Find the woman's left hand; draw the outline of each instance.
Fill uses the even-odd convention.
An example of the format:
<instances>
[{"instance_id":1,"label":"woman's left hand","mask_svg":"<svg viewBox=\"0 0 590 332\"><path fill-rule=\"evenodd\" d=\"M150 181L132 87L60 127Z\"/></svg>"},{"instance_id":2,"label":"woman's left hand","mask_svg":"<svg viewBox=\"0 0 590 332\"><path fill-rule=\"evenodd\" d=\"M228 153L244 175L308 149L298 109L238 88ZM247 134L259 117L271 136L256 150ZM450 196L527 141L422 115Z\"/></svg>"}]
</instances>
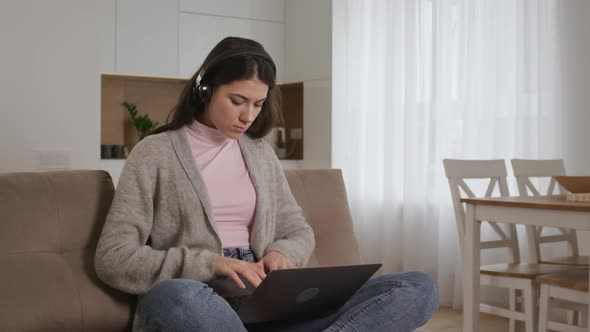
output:
<instances>
[{"instance_id":1,"label":"woman's left hand","mask_svg":"<svg viewBox=\"0 0 590 332\"><path fill-rule=\"evenodd\" d=\"M270 251L257 263L266 271L278 270L285 269L291 269L295 267L287 257L280 253L275 251Z\"/></svg>"}]
</instances>

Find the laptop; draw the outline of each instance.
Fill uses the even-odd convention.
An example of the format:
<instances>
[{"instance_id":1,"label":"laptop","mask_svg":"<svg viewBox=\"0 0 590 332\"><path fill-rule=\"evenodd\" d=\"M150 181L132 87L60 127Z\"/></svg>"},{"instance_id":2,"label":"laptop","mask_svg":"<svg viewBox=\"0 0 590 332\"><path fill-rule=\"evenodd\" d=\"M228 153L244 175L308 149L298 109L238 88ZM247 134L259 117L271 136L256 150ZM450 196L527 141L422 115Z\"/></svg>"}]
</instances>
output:
<instances>
[{"instance_id":1,"label":"laptop","mask_svg":"<svg viewBox=\"0 0 590 332\"><path fill-rule=\"evenodd\" d=\"M242 279L247 286L246 289L241 289L229 278L214 279L207 283L216 293L227 300L237 313L244 324L280 321L300 321L323 317L335 312L343 306L366 281L380 268L382 264L362 264L356 265L306 268L278 270L271 271L257 288L252 287L246 280Z\"/></svg>"}]
</instances>

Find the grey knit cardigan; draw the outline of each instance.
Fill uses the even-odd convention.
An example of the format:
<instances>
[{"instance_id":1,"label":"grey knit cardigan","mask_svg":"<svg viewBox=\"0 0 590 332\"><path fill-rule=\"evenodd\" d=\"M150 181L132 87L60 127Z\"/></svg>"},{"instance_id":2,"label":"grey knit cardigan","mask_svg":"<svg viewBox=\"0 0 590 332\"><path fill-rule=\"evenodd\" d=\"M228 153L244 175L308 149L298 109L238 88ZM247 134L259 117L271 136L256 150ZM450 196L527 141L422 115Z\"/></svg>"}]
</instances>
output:
<instances>
[{"instance_id":1,"label":"grey knit cardigan","mask_svg":"<svg viewBox=\"0 0 590 332\"><path fill-rule=\"evenodd\" d=\"M95 256L95 268L98 275L105 283L124 292L139 295L145 294L152 286L160 281L172 278L187 278L206 282L214 277L213 259L223 254L220 238L217 234L211 206L206 187L193 159L185 130L183 128L147 137L136 145L126 162L121 174L115 195L98 243ZM270 251L277 251L288 257L294 264L301 267L306 264L315 246L314 236L291 192L279 162L269 144L244 135L238 140L248 170L256 191L256 210L250 234L250 247L258 258Z\"/></svg>"}]
</instances>

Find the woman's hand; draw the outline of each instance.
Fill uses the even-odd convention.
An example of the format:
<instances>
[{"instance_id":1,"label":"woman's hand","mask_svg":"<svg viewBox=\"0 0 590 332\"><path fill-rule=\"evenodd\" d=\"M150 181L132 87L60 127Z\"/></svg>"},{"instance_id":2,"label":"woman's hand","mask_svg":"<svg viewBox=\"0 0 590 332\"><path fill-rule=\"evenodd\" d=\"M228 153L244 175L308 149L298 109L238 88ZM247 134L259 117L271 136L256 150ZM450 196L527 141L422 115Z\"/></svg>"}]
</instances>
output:
<instances>
[{"instance_id":1,"label":"woman's hand","mask_svg":"<svg viewBox=\"0 0 590 332\"><path fill-rule=\"evenodd\" d=\"M239 276L243 277L256 288L266 276L264 269L261 265L240 260L221 256L217 256L214 260L214 271L216 275L229 277L241 288L247 288Z\"/></svg>"},{"instance_id":2,"label":"woman's hand","mask_svg":"<svg viewBox=\"0 0 590 332\"><path fill-rule=\"evenodd\" d=\"M264 270L268 271L286 269L291 269L295 267L287 257L280 253L276 251L270 251L256 264L261 266Z\"/></svg>"}]
</instances>

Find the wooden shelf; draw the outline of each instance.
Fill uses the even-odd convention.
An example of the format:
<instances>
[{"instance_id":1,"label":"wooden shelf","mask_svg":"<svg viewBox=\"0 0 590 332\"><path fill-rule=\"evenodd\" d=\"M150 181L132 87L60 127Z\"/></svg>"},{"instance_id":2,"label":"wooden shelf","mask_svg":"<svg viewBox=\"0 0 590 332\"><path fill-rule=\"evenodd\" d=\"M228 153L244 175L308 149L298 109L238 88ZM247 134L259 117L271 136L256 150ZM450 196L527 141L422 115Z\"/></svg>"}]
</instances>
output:
<instances>
[{"instance_id":1,"label":"wooden shelf","mask_svg":"<svg viewBox=\"0 0 590 332\"><path fill-rule=\"evenodd\" d=\"M283 108L284 123L286 140L286 145L287 157L284 159L303 159L303 136L301 140L291 140L291 130L295 128L301 128L301 133L303 133L303 126L304 122L303 115L303 82L297 83L289 83L280 85Z\"/></svg>"},{"instance_id":2,"label":"wooden shelf","mask_svg":"<svg viewBox=\"0 0 590 332\"><path fill-rule=\"evenodd\" d=\"M143 81L155 82L178 83L185 84L188 80L188 78L169 77L161 76L134 75L128 75L117 73L101 73L102 78L122 79L126 80Z\"/></svg>"},{"instance_id":3,"label":"wooden shelf","mask_svg":"<svg viewBox=\"0 0 590 332\"><path fill-rule=\"evenodd\" d=\"M156 77L103 74L101 78L101 144L118 145L125 145L129 152L138 141L137 133L131 122L126 110L121 104L125 101L137 105L139 115L148 114L151 119L161 124L166 123L166 118L176 103L187 80Z\"/></svg>"},{"instance_id":4,"label":"wooden shelf","mask_svg":"<svg viewBox=\"0 0 590 332\"><path fill-rule=\"evenodd\" d=\"M125 101L136 105L139 115L147 114L152 120L158 122L160 126L165 123L168 116L175 105L188 79L169 77L161 77L134 75L125 75L117 73L102 73L101 78L101 144L112 145L124 145L130 152L138 141L136 130L132 125L126 110L121 104ZM279 84L282 93L283 107L283 113L285 120L287 151L292 153L285 159L303 159L303 137L299 140L290 140L290 133L292 128L300 128L303 134L303 83L290 83L286 84Z\"/></svg>"}]
</instances>

